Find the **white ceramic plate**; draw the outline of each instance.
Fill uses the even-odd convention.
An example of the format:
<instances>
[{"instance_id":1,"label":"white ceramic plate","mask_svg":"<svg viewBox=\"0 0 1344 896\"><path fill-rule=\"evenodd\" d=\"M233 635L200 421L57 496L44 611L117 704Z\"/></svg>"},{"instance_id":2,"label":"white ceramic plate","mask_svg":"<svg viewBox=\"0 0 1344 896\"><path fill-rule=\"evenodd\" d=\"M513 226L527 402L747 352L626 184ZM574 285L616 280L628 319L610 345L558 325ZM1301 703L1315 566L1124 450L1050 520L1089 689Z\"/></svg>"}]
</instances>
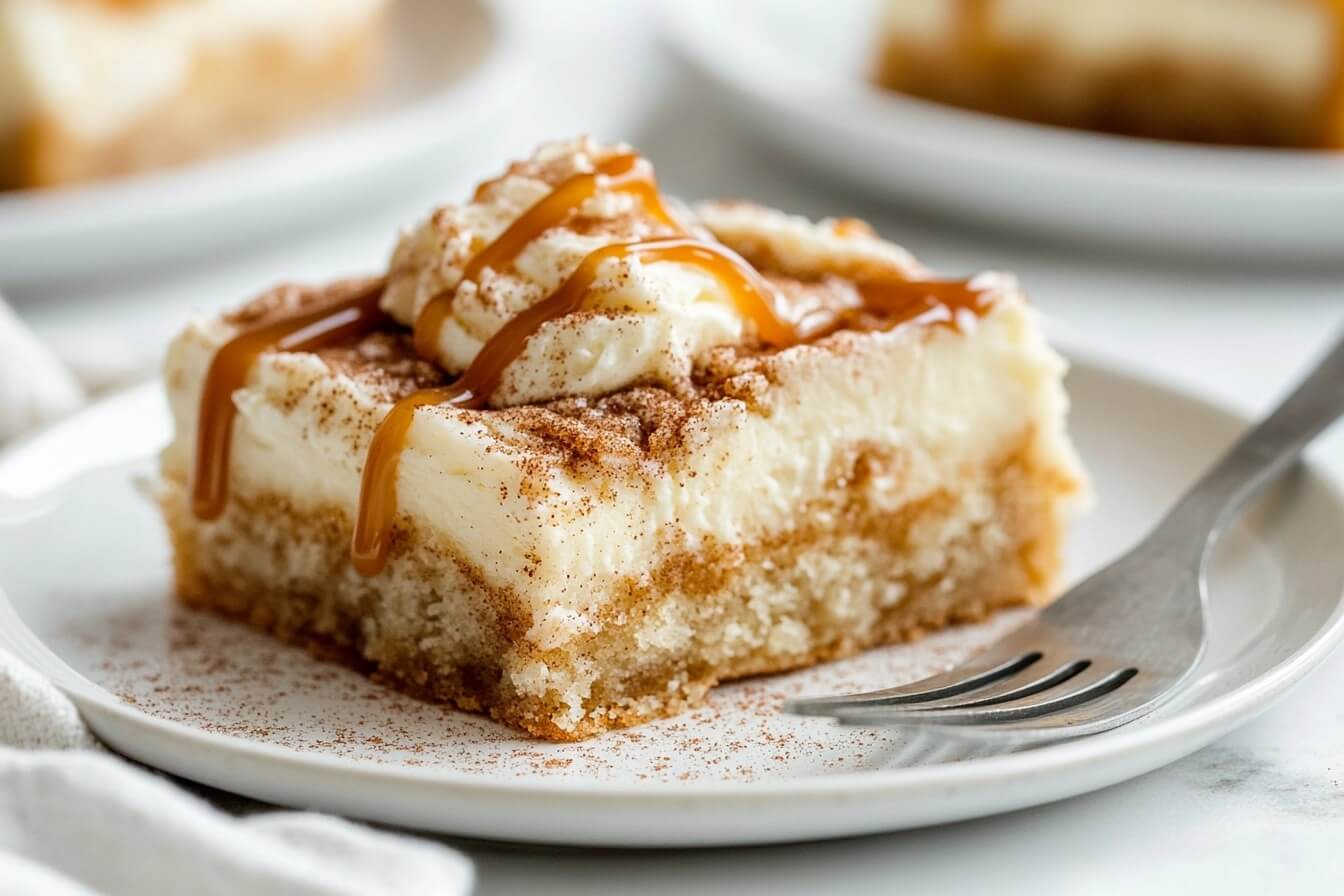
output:
<instances>
[{"instance_id":1,"label":"white ceramic plate","mask_svg":"<svg viewBox=\"0 0 1344 896\"><path fill-rule=\"evenodd\" d=\"M679 53L712 82L736 115L785 148L865 191L1017 229L1026 228L1076 238L1213 254L1338 261L1344 237L1344 154L1204 147L1100 135L1024 123L963 111L882 91L864 81L876 44L877 3L809 0L686 0L666 8L665 30Z\"/></svg>"},{"instance_id":2,"label":"white ceramic plate","mask_svg":"<svg viewBox=\"0 0 1344 896\"><path fill-rule=\"evenodd\" d=\"M1019 614L811 670L721 686L702 710L575 745L524 740L495 723L406 698L233 624L171 604L167 540L149 502L136 489L134 476L153 470L144 456L168 434L165 410L154 386L109 401L29 441L0 460L0 493L23 494L0 508L0 647L14 651L70 693L100 737L130 756L186 777L261 799L458 835L562 844L637 846L727 845L833 837L938 823L1026 807L1103 787L1170 763L1248 720L1319 662L1344 633L1344 557L1336 543L1344 522L1341 494L1324 473L1306 466L1259 503L1219 552L1211 590L1211 648L1188 693L1154 717L1090 739L1005 755L974 754L966 745L926 742L899 731L839 729L827 721L783 716L776 708L785 696L892 685L951 664L1023 617ZM1101 503L1074 534L1070 564L1074 578L1129 545L1245 424L1237 416L1176 391L1091 363L1078 363L1070 376L1076 437L1096 480ZM104 461L120 463L81 475L52 495L46 487L80 467Z\"/></svg>"},{"instance_id":3,"label":"white ceramic plate","mask_svg":"<svg viewBox=\"0 0 1344 896\"><path fill-rule=\"evenodd\" d=\"M454 150L503 118L527 63L506 5L477 0L401 0L394 7L389 38L377 83L358 104L303 132L243 153L173 169L75 188L0 194L0 284L7 285L118 272L328 217L442 168Z\"/></svg>"}]
</instances>

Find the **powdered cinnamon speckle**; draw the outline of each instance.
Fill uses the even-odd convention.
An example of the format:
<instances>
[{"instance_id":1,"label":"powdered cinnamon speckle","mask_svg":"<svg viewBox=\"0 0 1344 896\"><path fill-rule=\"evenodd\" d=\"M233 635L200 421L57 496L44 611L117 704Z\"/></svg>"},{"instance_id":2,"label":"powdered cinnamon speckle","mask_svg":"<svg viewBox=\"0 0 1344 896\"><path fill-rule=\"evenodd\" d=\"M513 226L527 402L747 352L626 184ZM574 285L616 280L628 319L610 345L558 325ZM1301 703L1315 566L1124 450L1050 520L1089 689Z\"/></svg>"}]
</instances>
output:
<instances>
[{"instance_id":1,"label":"powdered cinnamon speckle","mask_svg":"<svg viewBox=\"0 0 1344 896\"><path fill-rule=\"evenodd\" d=\"M277 285L223 316L224 322L237 327L249 327L265 321L273 320L344 300L370 288L379 278L366 277L339 280L320 286L286 283Z\"/></svg>"},{"instance_id":2,"label":"powdered cinnamon speckle","mask_svg":"<svg viewBox=\"0 0 1344 896\"><path fill-rule=\"evenodd\" d=\"M1022 612L1002 613L988 624L945 631L910 645L887 648L796 673L744 681L715 688L705 705L683 715L575 743L543 743L479 716L420 701L377 685L355 672L313 658L242 626L152 596L133 609L84 619L66 629L62 656L91 658L80 671L142 712L209 732L304 752L404 767L434 767L478 778L556 779L673 784L702 781L764 781L869 770L918 763L928 758L920 745L889 729L842 729L826 721L786 716L777 710L784 699L809 694L840 693L895 684L946 668L1022 620Z\"/></svg>"}]
</instances>

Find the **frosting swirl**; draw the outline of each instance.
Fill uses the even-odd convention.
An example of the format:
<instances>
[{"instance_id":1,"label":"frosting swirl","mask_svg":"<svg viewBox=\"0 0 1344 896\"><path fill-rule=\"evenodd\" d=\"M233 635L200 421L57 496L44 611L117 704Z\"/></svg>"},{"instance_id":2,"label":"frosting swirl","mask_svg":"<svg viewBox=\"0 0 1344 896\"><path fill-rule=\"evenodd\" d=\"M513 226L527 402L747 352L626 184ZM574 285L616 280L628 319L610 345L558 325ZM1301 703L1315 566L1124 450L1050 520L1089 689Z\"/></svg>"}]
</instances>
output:
<instances>
[{"instance_id":1,"label":"frosting swirl","mask_svg":"<svg viewBox=\"0 0 1344 896\"><path fill-rule=\"evenodd\" d=\"M828 222L817 224L740 202L704 206L700 218L683 208L664 209L650 171L641 171L629 149L580 139L544 145L534 156L481 186L468 204L442 206L402 238L394 254L383 309L402 324L414 328L419 352L454 376L465 371L488 341L521 312L548 298L593 253L613 244L688 235L786 259L798 278L828 273L919 272L905 251L876 239L867 228ZM503 372L487 403L497 408L565 397L602 395L637 382L675 383L688 377L697 359L716 346L758 340L757 322L741 314L728 290L703 267L634 253L613 255L599 263L580 311L542 323Z\"/></svg>"}]
</instances>

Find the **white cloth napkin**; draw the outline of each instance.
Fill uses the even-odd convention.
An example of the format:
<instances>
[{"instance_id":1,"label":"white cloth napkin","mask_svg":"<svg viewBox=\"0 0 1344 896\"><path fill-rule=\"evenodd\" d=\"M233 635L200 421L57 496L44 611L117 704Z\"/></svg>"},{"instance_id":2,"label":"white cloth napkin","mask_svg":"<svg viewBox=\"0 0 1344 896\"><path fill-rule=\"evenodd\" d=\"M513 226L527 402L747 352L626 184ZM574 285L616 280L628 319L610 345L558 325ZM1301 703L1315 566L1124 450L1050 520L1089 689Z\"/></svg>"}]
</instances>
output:
<instances>
[{"instance_id":1,"label":"white cloth napkin","mask_svg":"<svg viewBox=\"0 0 1344 896\"><path fill-rule=\"evenodd\" d=\"M100 326L70 325L46 329L45 340L39 340L0 295L0 445L31 428L47 423L72 412L92 397L148 379L159 370L164 346L160 340L145 340L126 330L112 331Z\"/></svg>"},{"instance_id":2,"label":"white cloth napkin","mask_svg":"<svg viewBox=\"0 0 1344 896\"><path fill-rule=\"evenodd\" d=\"M275 812L237 819L217 811L160 778L137 769L100 750L68 699L40 676L8 654L0 650L0 894L105 894L109 896L151 896L179 893L324 896L382 894L429 894L455 896L470 891L473 870L465 857L439 844L380 832L316 813Z\"/></svg>"},{"instance_id":3,"label":"white cloth napkin","mask_svg":"<svg viewBox=\"0 0 1344 896\"><path fill-rule=\"evenodd\" d=\"M474 872L465 856L439 844L385 833L316 813L274 812L237 820L163 780L101 751L71 702L46 680L6 652L0 650L0 894L75 896L156 896L160 894L342 896L360 894L428 894L456 896L470 891ZM145 373L124 365L109 379L110 363L72 371L20 321L0 298L0 443L78 408L99 386Z\"/></svg>"},{"instance_id":4,"label":"white cloth napkin","mask_svg":"<svg viewBox=\"0 0 1344 896\"><path fill-rule=\"evenodd\" d=\"M0 444L30 428L48 422L73 411L86 400L85 389L55 354L38 340L0 297Z\"/></svg>"}]
</instances>

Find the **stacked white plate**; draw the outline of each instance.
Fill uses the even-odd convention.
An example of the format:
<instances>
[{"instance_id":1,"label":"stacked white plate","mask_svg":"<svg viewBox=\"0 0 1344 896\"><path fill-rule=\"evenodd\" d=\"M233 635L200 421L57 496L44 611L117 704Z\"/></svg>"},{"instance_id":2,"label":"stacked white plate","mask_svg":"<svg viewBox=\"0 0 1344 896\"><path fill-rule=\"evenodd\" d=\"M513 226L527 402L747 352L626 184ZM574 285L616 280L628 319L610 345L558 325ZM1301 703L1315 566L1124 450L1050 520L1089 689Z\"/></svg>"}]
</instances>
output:
<instances>
[{"instance_id":1,"label":"stacked white plate","mask_svg":"<svg viewBox=\"0 0 1344 896\"><path fill-rule=\"evenodd\" d=\"M1105 243L1230 256L1251 254L1264 259L1334 261L1344 257L1344 154L1208 147L1108 136L1035 125L956 109L880 90L865 80L874 58L878 20L875 2L826 3L815 0L684 0L665 9L665 31L683 58L712 82L735 116L816 167L874 194L1004 226Z\"/></svg>"},{"instance_id":2,"label":"stacked white plate","mask_svg":"<svg viewBox=\"0 0 1344 896\"><path fill-rule=\"evenodd\" d=\"M377 82L358 104L307 131L240 154L98 184L61 189L0 193L0 286L12 287L50 279L117 273L312 222L329 221L388 190L412 184L442 168L454 152L503 118L527 65L508 6L477 0L400 0L394 5L388 44Z\"/></svg>"}]
</instances>

